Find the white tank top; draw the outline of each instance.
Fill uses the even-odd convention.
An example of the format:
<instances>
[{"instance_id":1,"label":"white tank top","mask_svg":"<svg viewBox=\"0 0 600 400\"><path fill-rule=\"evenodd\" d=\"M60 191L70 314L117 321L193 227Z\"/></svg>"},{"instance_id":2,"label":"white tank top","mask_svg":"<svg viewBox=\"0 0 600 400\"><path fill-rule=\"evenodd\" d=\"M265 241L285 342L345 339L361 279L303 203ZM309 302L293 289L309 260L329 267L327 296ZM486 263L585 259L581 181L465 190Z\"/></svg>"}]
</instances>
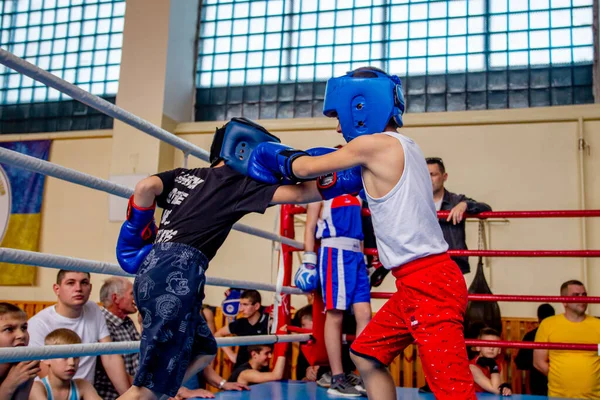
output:
<instances>
[{"instance_id":1,"label":"white tank top","mask_svg":"<svg viewBox=\"0 0 600 400\"><path fill-rule=\"evenodd\" d=\"M376 236L379 258L385 268L390 269L427 256L446 252L448 248L438 221L435 205L433 199L432 185L426 161L419 147L413 140L394 132L382 133L397 138L403 147L405 156L404 171L399 181L391 191L381 198L372 198L365 187L365 192L368 198L368 204L371 211L374 231Z\"/></svg>"}]
</instances>

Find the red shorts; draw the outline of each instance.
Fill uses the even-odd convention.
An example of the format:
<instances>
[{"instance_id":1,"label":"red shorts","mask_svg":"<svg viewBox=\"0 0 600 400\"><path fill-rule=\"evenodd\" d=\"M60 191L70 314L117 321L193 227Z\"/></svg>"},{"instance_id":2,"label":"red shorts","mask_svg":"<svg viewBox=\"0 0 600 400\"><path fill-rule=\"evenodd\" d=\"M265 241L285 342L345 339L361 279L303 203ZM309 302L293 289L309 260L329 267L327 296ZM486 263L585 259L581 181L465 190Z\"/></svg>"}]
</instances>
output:
<instances>
[{"instance_id":1,"label":"red shorts","mask_svg":"<svg viewBox=\"0 0 600 400\"><path fill-rule=\"evenodd\" d=\"M416 343L427 382L438 400L451 399L476 399L473 378L469 365L463 331L463 322L467 304L467 290L464 278L457 264L446 253L420 259L391 270L396 279L397 291L377 313L352 345L350 350L356 355L376 360L387 366L410 344Z\"/></svg>"}]
</instances>

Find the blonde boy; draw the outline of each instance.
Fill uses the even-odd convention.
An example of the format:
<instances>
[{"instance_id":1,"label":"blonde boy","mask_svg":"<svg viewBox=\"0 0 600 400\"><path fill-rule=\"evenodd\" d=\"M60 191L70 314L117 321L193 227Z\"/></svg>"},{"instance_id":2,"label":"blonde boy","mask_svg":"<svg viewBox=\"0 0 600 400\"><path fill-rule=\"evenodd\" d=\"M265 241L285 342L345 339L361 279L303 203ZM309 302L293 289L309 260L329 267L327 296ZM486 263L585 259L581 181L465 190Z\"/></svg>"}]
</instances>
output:
<instances>
[{"instance_id":1,"label":"blonde boy","mask_svg":"<svg viewBox=\"0 0 600 400\"><path fill-rule=\"evenodd\" d=\"M476 392L487 392L504 396L508 396L512 395L512 390L510 384L503 382L501 375L501 371L500 366L496 363L496 358L500 355L501 351L499 347L477 347L476 350L480 352L477 357L470 361L470 368L474 378ZM496 341L501 340L500 335L495 329L487 328L482 329L478 337L479 340Z\"/></svg>"},{"instance_id":2,"label":"blonde boy","mask_svg":"<svg viewBox=\"0 0 600 400\"><path fill-rule=\"evenodd\" d=\"M83 379L73 379L79 365L80 357L70 357L59 359L50 359L42 362L47 365L48 375L39 381L35 382L31 391L30 400L57 400L61 399L74 400L102 400L92 385L87 381ZM49 333L44 340L45 345L66 345L81 344L81 338L73 331L65 328L60 328Z\"/></svg>"}]
</instances>

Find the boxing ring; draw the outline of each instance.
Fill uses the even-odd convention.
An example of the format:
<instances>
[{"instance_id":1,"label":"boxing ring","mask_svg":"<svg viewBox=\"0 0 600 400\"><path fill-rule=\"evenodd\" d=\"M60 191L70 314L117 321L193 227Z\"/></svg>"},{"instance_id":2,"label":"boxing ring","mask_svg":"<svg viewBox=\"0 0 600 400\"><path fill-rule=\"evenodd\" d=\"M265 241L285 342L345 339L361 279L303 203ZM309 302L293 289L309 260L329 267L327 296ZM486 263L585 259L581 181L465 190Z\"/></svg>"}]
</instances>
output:
<instances>
[{"instance_id":1,"label":"boxing ring","mask_svg":"<svg viewBox=\"0 0 600 400\"><path fill-rule=\"evenodd\" d=\"M256 236L281 243L279 271L276 285L208 277L206 284L219 286L261 290L275 292L276 311L273 332L290 323L290 295L304 293L300 290L291 286L293 258L294 253L303 249L304 244L295 240L294 216L306 212L305 208L292 205L282 205L280 213L280 230L279 235L237 223L233 229ZM190 154L207 162L208 152L164 130L23 60L0 48L0 63L66 94L79 101L173 146L183 152L185 161ZM0 148L0 162L8 164L124 198L129 198L133 193L133 189L120 185L55 164L37 159L9 150ZM140 342L118 342L112 343L13 348L0 348L0 363L77 356L90 356L104 354L124 354L138 352ZM4 248L0 248L0 261L50 268L133 277L116 264L70 257ZM324 317L321 312L313 313L314 330L310 332L299 329L288 329L291 333L217 339L219 347L228 346L293 342L303 343L312 365L322 363L325 356L323 335ZM318 387L314 382L282 381L256 385L248 392L218 392L215 397L222 399L316 399L327 398L326 389ZM534 251L494 250L466 250L462 251L451 251L449 255L495 257L600 257L600 250L538 250ZM600 216L600 210L567 210L563 211L537 211L491 212L466 217L484 218L567 218ZM554 349L564 349L600 352L599 344L544 343L468 340L467 345L492 345L496 347ZM469 295L470 301L511 301L600 303L600 297L523 296L507 295ZM433 394L422 394L411 388L397 388L398 397L405 399L433 399ZM389 298L394 293L372 292L372 298ZM533 399L541 397L515 394L512 399ZM317 293L313 309L317 310L323 301ZM377 249L365 249L365 255L377 255ZM501 398L495 395L478 394L479 398ZM439 218L444 218L448 213L439 213ZM346 339L353 340L349 334Z\"/></svg>"}]
</instances>

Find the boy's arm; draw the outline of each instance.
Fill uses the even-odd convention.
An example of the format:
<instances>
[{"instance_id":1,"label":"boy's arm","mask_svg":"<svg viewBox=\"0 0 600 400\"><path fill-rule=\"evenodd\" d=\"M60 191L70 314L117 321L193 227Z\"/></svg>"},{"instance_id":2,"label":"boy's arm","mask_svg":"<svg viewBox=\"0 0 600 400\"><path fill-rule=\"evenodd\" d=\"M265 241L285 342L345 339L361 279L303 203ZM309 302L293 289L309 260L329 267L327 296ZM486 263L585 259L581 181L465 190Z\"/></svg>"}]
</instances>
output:
<instances>
[{"instance_id":1,"label":"boy's arm","mask_svg":"<svg viewBox=\"0 0 600 400\"><path fill-rule=\"evenodd\" d=\"M226 391L235 390L241 391L242 390L250 390L247 386L237 383L230 382L226 382L221 385L224 380L214 369L213 367L209 365L203 371L203 375L209 385Z\"/></svg>"},{"instance_id":2,"label":"boy's arm","mask_svg":"<svg viewBox=\"0 0 600 400\"><path fill-rule=\"evenodd\" d=\"M294 175L299 178L306 179L315 178L333 172L349 169L356 166L367 166L376 154L380 152L382 147L386 145L387 141L381 140L380 135L364 135L356 138L341 148L331 153L320 156L310 157L298 157L292 164L292 170Z\"/></svg>"},{"instance_id":3,"label":"boy's arm","mask_svg":"<svg viewBox=\"0 0 600 400\"><path fill-rule=\"evenodd\" d=\"M39 371L39 361L27 361L17 363L10 368L6 376L0 385L0 400L27 399L29 395L35 377Z\"/></svg>"},{"instance_id":4,"label":"boy's arm","mask_svg":"<svg viewBox=\"0 0 600 400\"><path fill-rule=\"evenodd\" d=\"M134 192L134 203L139 207L151 207L155 200L155 198L161 194L163 190L163 183L161 179L156 176L151 176L142 180L137 183Z\"/></svg>"},{"instance_id":5,"label":"boy's arm","mask_svg":"<svg viewBox=\"0 0 600 400\"><path fill-rule=\"evenodd\" d=\"M474 365L470 365L471 372L472 372L475 383L479 385L481 388L490 393L499 394L498 385L494 386L491 379L487 378L480 368Z\"/></svg>"},{"instance_id":6,"label":"boy's arm","mask_svg":"<svg viewBox=\"0 0 600 400\"><path fill-rule=\"evenodd\" d=\"M42 383L40 382L33 382L29 397L29 400L47 400L48 397L45 389ZM1 395L0 398L2 398Z\"/></svg>"},{"instance_id":7,"label":"boy's arm","mask_svg":"<svg viewBox=\"0 0 600 400\"><path fill-rule=\"evenodd\" d=\"M315 242L315 236L316 228L319 217L320 211L322 206L322 202L316 202L308 204L307 209L305 229L304 238L304 251L314 252Z\"/></svg>"},{"instance_id":8,"label":"boy's arm","mask_svg":"<svg viewBox=\"0 0 600 400\"><path fill-rule=\"evenodd\" d=\"M77 379L76 384L80 392L82 400L103 400L98 394L95 388L87 381L83 379Z\"/></svg>"},{"instance_id":9,"label":"boy's arm","mask_svg":"<svg viewBox=\"0 0 600 400\"><path fill-rule=\"evenodd\" d=\"M253 369L243 371L238 378L238 383L246 385L253 383L261 383L273 381L282 379L285 368L286 358L282 356L277 359L273 371L267 372L263 372L257 371Z\"/></svg>"},{"instance_id":10,"label":"boy's arm","mask_svg":"<svg viewBox=\"0 0 600 400\"><path fill-rule=\"evenodd\" d=\"M310 181L295 185L285 185L278 187L273 196L271 204L300 204L316 202L324 200L317 188L316 181Z\"/></svg>"},{"instance_id":11,"label":"boy's arm","mask_svg":"<svg viewBox=\"0 0 600 400\"><path fill-rule=\"evenodd\" d=\"M237 356L233 349L230 347L220 347L227 356L232 363L236 363ZM217 330L214 335L215 338L220 337L231 335L231 333L229 329L229 325L226 325Z\"/></svg>"},{"instance_id":12,"label":"boy's arm","mask_svg":"<svg viewBox=\"0 0 600 400\"><path fill-rule=\"evenodd\" d=\"M502 380L500 373L492 373L490 379L493 386L494 387L499 388L499 386L503 383Z\"/></svg>"},{"instance_id":13,"label":"boy's arm","mask_svg":"<svg viewBox=\"0 0 600 400\"><path fill-rule=\"evenodd\" d=\"M100 356L102 364L110 380L118 393L121 395L127 391L131 385L131 381L129 376L127 373L124 360L122 356L118 354L105 354ZM102 343L112 342L110 336L98 340Z\"/></svg>"}]
</instances>

